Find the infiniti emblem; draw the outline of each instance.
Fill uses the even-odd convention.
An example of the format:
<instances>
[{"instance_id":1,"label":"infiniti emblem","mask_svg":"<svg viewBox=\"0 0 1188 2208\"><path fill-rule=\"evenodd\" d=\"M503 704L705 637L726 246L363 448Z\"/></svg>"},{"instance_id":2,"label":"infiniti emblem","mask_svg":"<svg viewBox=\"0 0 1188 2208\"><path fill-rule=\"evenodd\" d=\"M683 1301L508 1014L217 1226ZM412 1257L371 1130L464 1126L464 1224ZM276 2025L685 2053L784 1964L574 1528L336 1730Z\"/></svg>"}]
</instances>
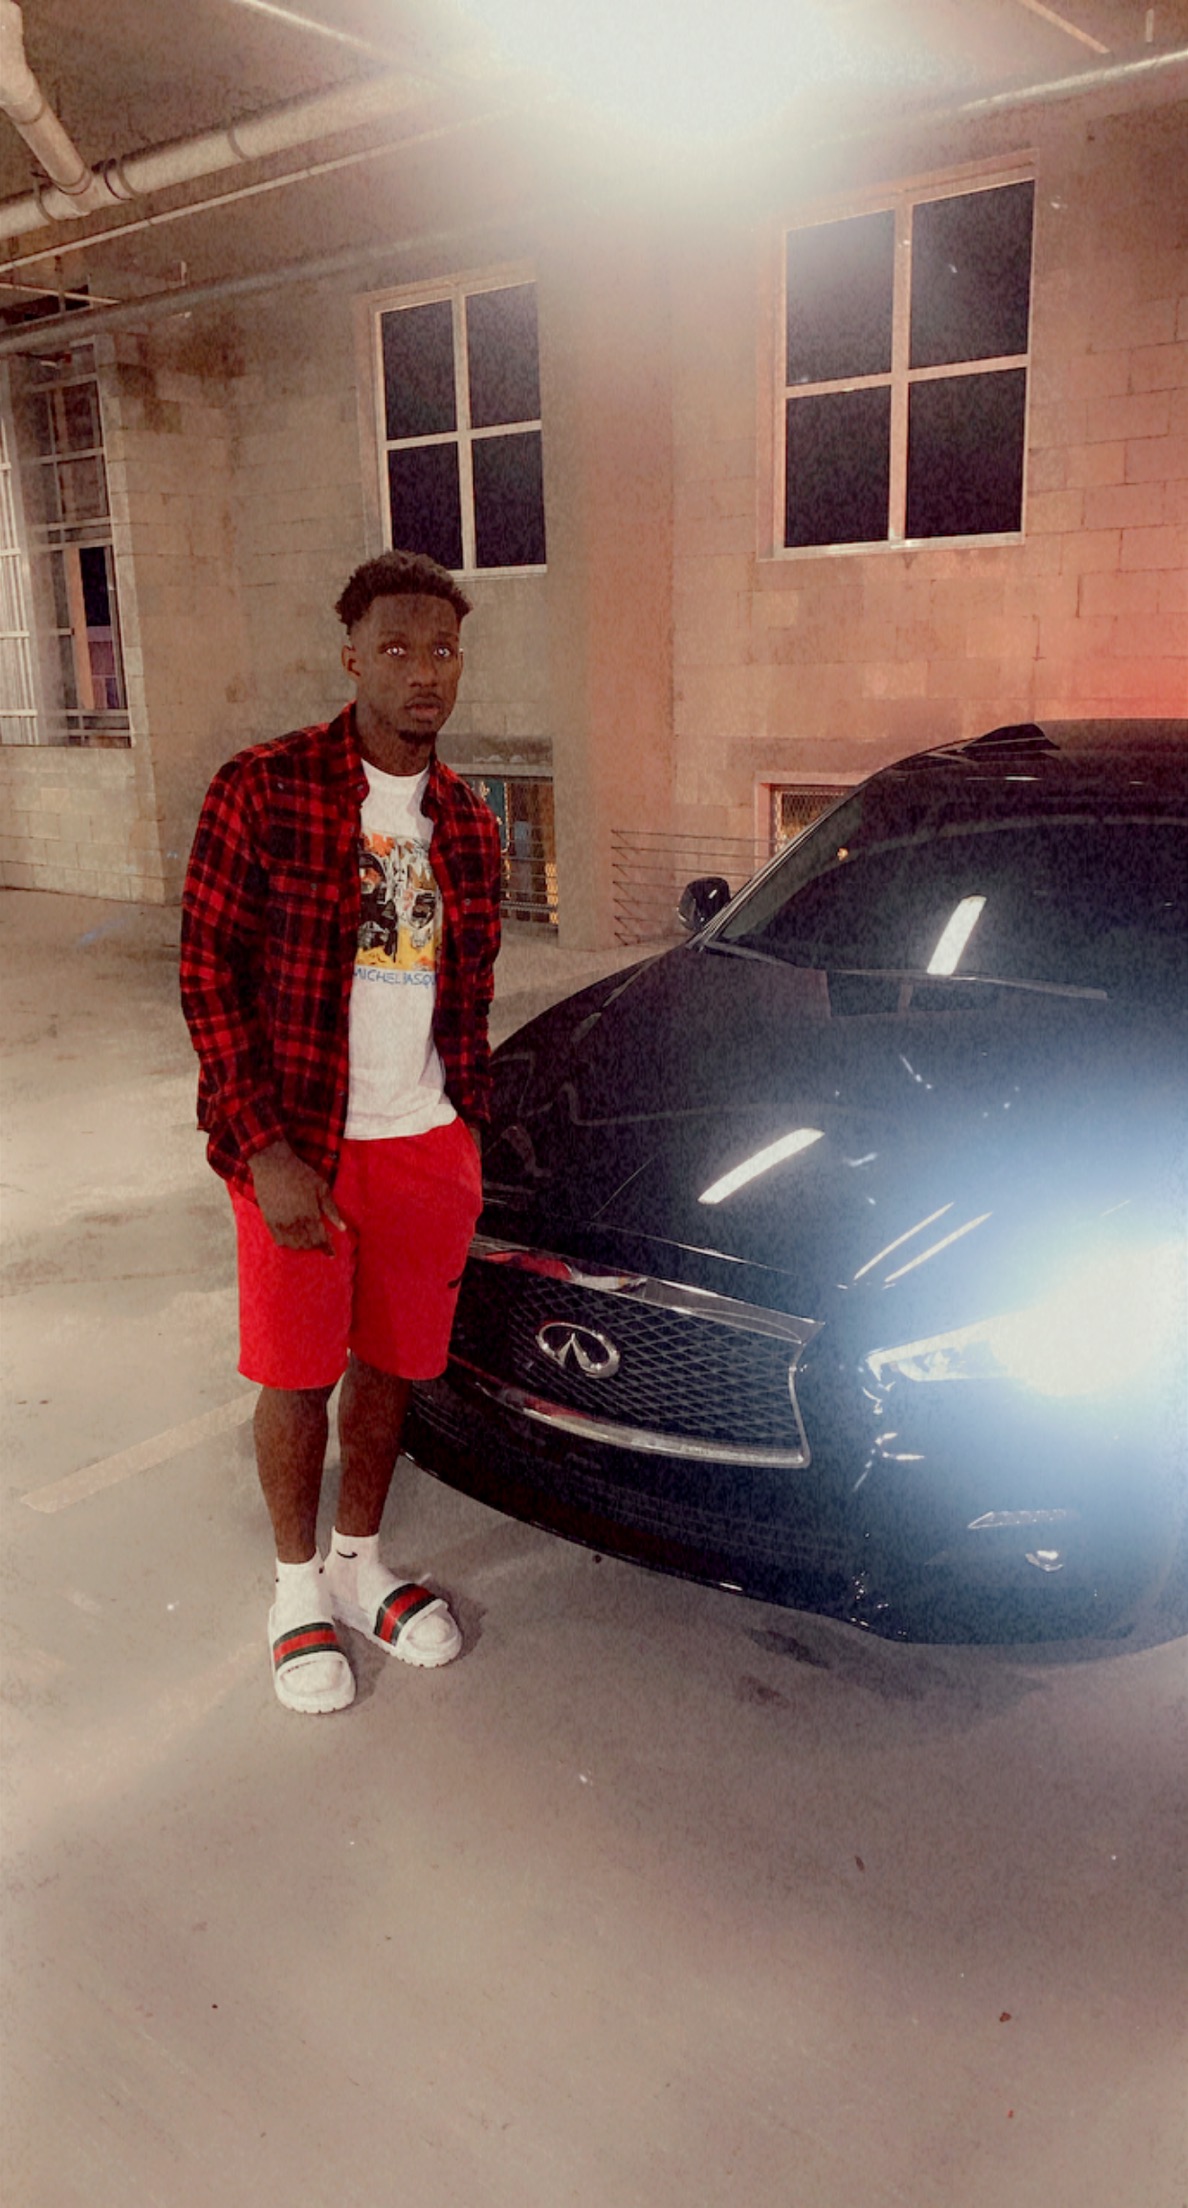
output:
<instances>
[{"instance_id":1,"label":"infiniti emblem","mask_svg":"<svg viewBox=\"0 0 1188 2208\"><path fill-rule=\"evenodd\" d=\"M620 1352L605 1335L584 1327L571 1325L567 1322L552 1322L542 1327L535 1337L538 1348L563 1370L573 1364L586 1376L599 1379L612 1377L620 1367Z\"/></svg>"}]
</instances>

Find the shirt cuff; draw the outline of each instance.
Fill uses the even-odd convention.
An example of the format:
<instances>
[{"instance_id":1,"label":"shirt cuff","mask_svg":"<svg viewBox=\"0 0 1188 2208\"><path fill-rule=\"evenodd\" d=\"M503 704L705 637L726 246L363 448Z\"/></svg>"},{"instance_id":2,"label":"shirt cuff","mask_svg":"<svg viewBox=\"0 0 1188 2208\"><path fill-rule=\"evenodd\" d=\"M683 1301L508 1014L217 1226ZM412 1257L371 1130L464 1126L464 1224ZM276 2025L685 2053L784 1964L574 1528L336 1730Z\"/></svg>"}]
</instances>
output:
<instances>
[{"instance_id":1,"label":"shirt cuff","mask_svg":"<svg viewBox=\"0 0 1188 2208\"><path fill-rule=\"evenodd\" d=\"M225 1123L242 1161L246 1162L276 1142L288 1139L286 1129L271 1099L260 1098L230 1114Z\"/></svg>"}]
</instances>

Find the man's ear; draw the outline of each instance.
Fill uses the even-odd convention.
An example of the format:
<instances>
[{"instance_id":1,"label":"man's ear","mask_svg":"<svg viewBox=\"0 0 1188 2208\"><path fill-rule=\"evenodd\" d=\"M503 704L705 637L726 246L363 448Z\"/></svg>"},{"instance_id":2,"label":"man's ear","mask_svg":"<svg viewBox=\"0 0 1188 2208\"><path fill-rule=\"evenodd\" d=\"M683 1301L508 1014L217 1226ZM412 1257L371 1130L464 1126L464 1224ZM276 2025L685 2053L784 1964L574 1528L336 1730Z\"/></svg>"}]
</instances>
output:
<instances>
[{"instance_id":1,"label":"man's ear","mask_svg":"<svg viewBox=\"0 0 1188 2208\"><path fill-rule=\"evenodd\" d=\"M341 662L345 670L352 679L357 679L357 655L349 635L341 649Z\"/></svg>"}]
</instances>

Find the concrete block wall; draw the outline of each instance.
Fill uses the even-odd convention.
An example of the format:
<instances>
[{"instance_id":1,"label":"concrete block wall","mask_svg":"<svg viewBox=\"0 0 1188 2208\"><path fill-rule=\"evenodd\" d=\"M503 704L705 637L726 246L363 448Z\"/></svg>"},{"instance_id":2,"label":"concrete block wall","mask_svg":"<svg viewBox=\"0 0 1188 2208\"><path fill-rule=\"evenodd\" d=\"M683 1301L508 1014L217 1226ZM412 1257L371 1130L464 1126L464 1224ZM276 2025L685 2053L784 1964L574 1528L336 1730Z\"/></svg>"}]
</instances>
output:
<instances>
[{"instance_id":1,"label":"concrete block wall","mask_svg":"<svg viewBox=\"0 0 1188 2208\"><path fill-rule=\"evenodd\" d=\"M235 386L232 443L239 596L246 637L245 742L265 741L295 727L332 717L350 691L339 660L343 633L332 606L346 579L367 551L350 296L330 287L303 287L262 298L239 317L244 369Z\"/></svg>"},{"instance_id":2,"label":"concrete block wall","mask_svg":"<svg viewBox=\"0 0 1188 2208\"><path fill-rule=\"evenodd\" d=\"M20 745L0 747L0 885L157 903L164 901L164 885L150 761L145 750L94 750Z\"/></svg>"},{"instance_id":3,"label":"concrete block wall","mask_svg":"<svg viewBox=\"0 0 1188 2208\"><path fill-rule=\"evenodd\" d=\"M163 896L172 900L179 892L198 803L216 763L244 741L246 648L236 586L230 413L238 370L233 328L215 315L199 322L117 337L105 423L114 526L117 532L126 663L134 741L149 752L159 828L159 862Z\"/></svg>"},{"instance_id":4,"label":"concrete block wall","mask_svg":"<svg viewBox=\"0 0 1188 2208\"><path fill-rule=\"evenodd\" d=\"M1107 113L1090 103L996 124L979 137L903 151L901 168L868 164L872 186L991 155L1035 154L1037 221L1024 542L1005 546L935 546L873 552L771 557L771 395L762 316L779 234L700 241L674 274L674 622L675 828L751 834L762 780L857 776L908 751L1016 718L1188 713L1188 243L1183 220L1184 104Z\"/></svg>"},{"instance_id":5,"label":"concrete block wall","mask_svg":"<svg viewBox=\"0 0 1188 2208\"><path fill-rule=\"evenodd\" d=\"M473 606L462 631L465 663L458 704L440 743L444 759L464 768L470 759L510 765L551 762L552 728L546 576L540 573L494 578L466 577L463 586Z\"/></svg>"}]
</instances>

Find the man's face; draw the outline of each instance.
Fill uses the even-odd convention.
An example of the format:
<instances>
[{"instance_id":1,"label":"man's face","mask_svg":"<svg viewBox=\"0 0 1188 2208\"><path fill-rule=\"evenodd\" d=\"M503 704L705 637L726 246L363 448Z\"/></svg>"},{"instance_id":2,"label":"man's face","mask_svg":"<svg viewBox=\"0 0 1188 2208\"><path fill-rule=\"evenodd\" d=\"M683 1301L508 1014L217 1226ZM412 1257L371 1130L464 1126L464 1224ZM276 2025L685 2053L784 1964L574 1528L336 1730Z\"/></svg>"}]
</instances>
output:
<instances>
[{"instance_id":1,"label":"man's face","mask_svg":"<svg viewBox=\"0 0 1188 2208\"><path fill-rule=\"evenodd\" d=\"M362 720L370 720L385 733L428 748L453 710L462 668L458 615L447 601L431 594L379 596L352 630L342 652L343 665L356 684Z\"/></svg>"}]
</instances>

